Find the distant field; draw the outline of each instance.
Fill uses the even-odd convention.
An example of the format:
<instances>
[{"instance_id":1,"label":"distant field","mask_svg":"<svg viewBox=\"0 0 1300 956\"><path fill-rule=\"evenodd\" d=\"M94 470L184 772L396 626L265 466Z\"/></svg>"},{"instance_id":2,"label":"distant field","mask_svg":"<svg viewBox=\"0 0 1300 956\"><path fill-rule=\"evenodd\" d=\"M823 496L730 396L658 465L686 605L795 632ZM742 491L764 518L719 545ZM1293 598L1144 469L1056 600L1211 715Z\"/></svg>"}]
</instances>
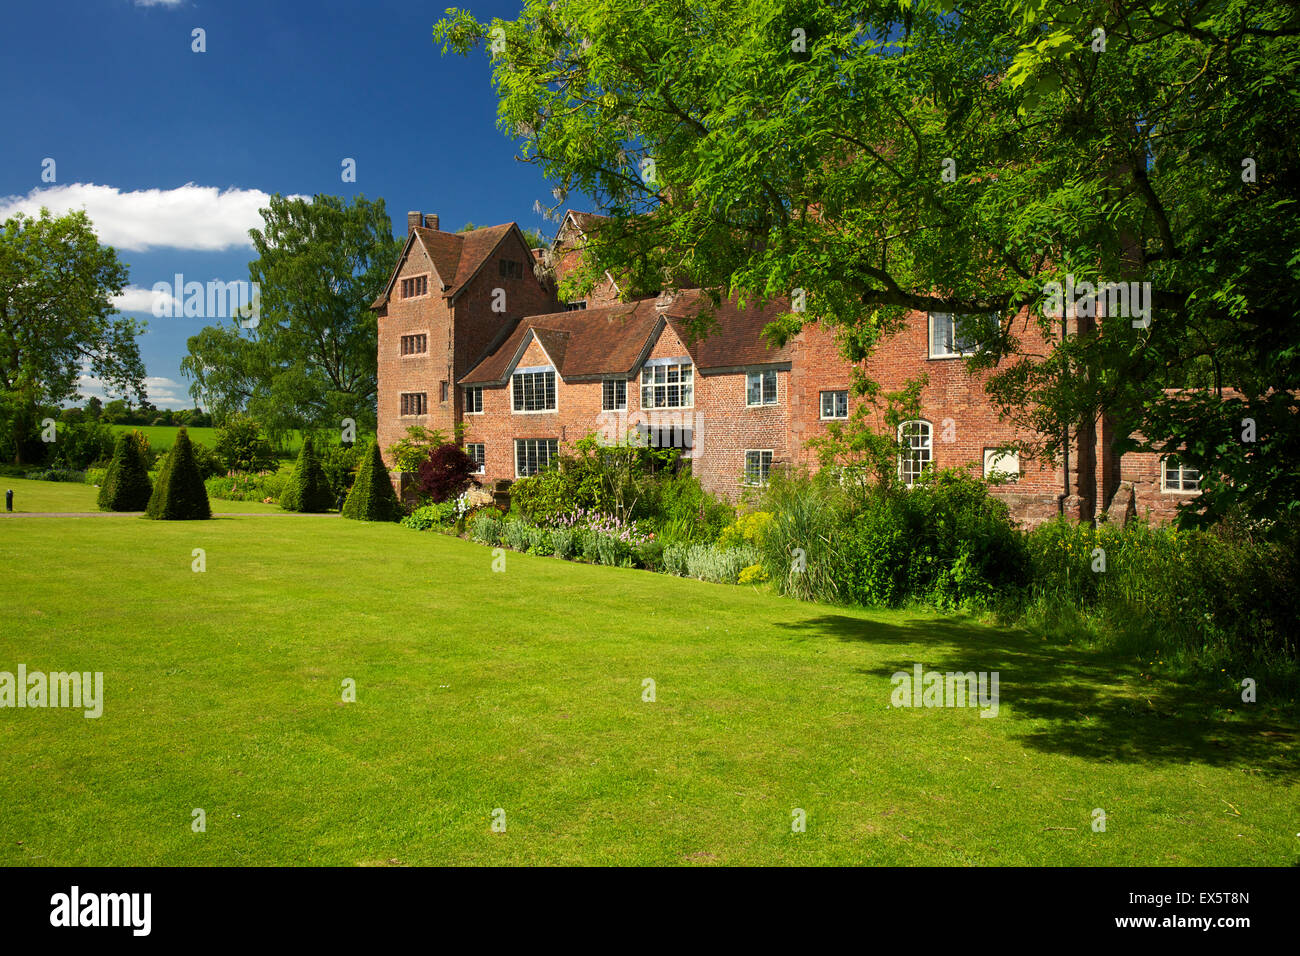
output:
<instances>
[{"instance_id":1,"label":"distant field","mask_svg":"<svg viewBox=\"0 0 1300 956\"><path fill-rule=\"evenodd\" d=\"M111 428L116 432L132 430L138 430L148 437L151 447L157 450L169 449L173 445L180 426L156 426L112 425ZM211 448L215 447L217 429L212 427L187 427L190 438ZM301 448L301 434L295 430L286 441L286 452L296 454Z\"/></svg>"}]
</instances>

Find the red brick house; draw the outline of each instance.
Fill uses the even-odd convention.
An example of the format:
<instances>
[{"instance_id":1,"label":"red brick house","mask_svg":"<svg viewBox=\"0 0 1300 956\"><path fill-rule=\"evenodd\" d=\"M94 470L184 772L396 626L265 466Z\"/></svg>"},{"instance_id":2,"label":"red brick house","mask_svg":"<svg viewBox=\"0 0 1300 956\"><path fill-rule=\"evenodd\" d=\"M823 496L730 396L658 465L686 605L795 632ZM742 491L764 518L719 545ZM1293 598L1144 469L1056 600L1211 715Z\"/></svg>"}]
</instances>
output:
<instances>
[{"instance_id":1,"label":"red brick house","mask_svg":"<svg viewBox=\"0 0 1300 956\"><path fill-rule=\"evenodd\" d=\"M658 446L679 448L706 489L735 499L746 484L762 482L774 464L817 464L807 440L824 432L829 421L847 418L859 400L850 393L852 369L830 332L811 324L782 348L768 348L760 335L764 325L789 308L788 300L743 309L734 298L717 308L713 333L693 341L688 324L708 302L700 290L625 301L612 275L583 302L559 302L554 281L575 267L591 214L568 213L551 250L529 249L516 223L456 234L440 231L437 216L408 213L408 239L386 290L374 303L379 329L379 442L386 449L415 424L447 432L463 422L464 442L486 481L525 477L589 432L616 442L634 433ZM1200 476L1151 455L1115 456L1107 425L1070 439L1068 459L1053 467L1002 453L999 447L1027 436L999 419L984 391L983 379L967 372L951 315L915 313L900 332L880 344L867 363L866 373L893 391L922 371L928 373L920 419L905 424L900 432L910 450L899 468L908 480L925 467L967 466L986 476L996 471L1016 477L994 489L1027 525L1061 514L1088 521L1109 510L1169 518L1180 500L1195 494ZM533 265L549 258L555 275Z\"/></svg>"}]
</instances>

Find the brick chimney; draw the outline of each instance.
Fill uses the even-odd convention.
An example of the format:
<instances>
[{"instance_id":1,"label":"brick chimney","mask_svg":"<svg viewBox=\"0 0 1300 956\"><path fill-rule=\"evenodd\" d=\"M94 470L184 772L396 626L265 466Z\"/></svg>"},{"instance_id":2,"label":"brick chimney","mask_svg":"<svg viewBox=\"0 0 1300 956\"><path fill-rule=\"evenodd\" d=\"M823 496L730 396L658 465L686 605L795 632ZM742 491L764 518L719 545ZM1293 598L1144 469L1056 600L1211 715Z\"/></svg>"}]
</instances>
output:
<instances>
[{"instance_id":1,"label":"brick chimney","mask_svg":"<svg viewBox=\"0 0 1300 956\"><path fill-rule=\"evenodd\" d=\"M430 230L439 231L439 216L436 214L429 214L424 216L424 226Z\"/></svg>"},{"instance_id":2,"label":"brick chimney","mask_svg":"<svg viewBox=\"0 0 1300 956\"><path fill-rule=\"evenodd\" d=\"M415 228L421 225L423 216L420 211L408 211L407 219L408 229L408 235L414 232Z\"/></svg>"}]
</instances>

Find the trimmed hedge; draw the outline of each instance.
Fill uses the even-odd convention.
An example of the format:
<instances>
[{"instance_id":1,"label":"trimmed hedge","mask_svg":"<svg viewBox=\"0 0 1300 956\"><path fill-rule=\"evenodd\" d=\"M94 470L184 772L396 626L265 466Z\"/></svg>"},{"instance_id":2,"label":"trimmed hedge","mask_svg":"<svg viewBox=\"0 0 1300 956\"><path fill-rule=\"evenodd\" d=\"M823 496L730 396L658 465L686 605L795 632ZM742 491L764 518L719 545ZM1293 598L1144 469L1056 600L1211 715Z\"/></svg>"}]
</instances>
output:
<instances>
[{"instance_id":1,"label":"trimmed hedge","mask_svg":"<svg viewBox=\"0 0 1300 956\"><path fill-rule=\"evenodd\" d=\"M389 473L382 460L377 440L372 441L358 469L358 473L341 511L343 517L367 521L398 521L403 515L403 511L393 488Z\"/></svg>"},{"instance_id":2,"label":"trimmed hedge","mask_svg":"<svg viewBox=\"0 0 1300 956\"><path fill-rule=\"evenodd\" d=\"M311 437L306 435L295 468L279 499L279 505L283 510L310 513L328 512L334 501L329 481L315 454Z\"/></svg>"},{"instance_id":3,"label":"trimmed hedge","mask_svg":"<svg viewBox=\"0 0 1300 956\"><path fill-rule=\"evenodd\" d=\"M178 432L172 448L159 472L158 479L146 509L147 517L159 520L203 520L211 518L211 510L203 479L198 468L186 429L182 427Z\"/></svg>"},{"instance_id":4,"label":"trimmed hedge","mask_svg":"<svg viewBox=\"0 0 1300 956\"><path fill-rule=\"evenodd\" d=\"M136 431L122 432L116 441L113 455L100 488L97 501L99 509L107 511L128 512L145 510L152 496L153 488L149 479L142 436Z\"/></svg>"}]
</instances>

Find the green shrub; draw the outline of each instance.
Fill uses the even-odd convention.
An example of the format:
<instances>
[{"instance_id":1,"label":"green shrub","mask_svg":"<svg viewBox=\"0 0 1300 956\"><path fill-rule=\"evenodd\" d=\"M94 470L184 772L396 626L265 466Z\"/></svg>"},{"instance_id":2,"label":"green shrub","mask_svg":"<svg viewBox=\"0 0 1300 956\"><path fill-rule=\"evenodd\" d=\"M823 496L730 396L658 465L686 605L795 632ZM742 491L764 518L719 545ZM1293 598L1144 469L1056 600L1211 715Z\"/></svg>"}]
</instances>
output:
<instances>
[{"instance_id":1,"label":"green shrub","mask_svg":"<svg viewBox=\"0 0 1300 956\"><path fill-rule=\"evenodd\" d=\"M526 522L515 517L506 517L501 530L501 540L504 545L516 551L527 551L530 541L529 536L530 526Z\"/></svg>"},{"instance_id":2,"label":"green shrub","mask_svg":"<svg viewBox=\"0 0 1300 956\"><path fill-rule=\"evenodd\" d=\"M757 550L749 546L725 549L712 545L691 545L687 551L685 562L686 576L709 582L729 584L736 584L742 570L758 561L760 556Z\"/></svg>"},{"instance_id":3,"label":"green shrub","mask_svg":"<svg viewBox=\"0 0 1300 956\"><path fill-rule=\"evenodd\" d=\"M360 444L344 445L321 439L316 442L320 464L329 482L333 502L337 504L341 499L345 499L352 486L357 468L366 446Z\"/></svg>"},{"instance_id":4,"label":"green shrub","mask_svg":"<svg viewBox=\"0 0 1300 956\"><path fill-rule=\"evenodd\" d=\"M729 503L706 492L688 466L683 464L676 470L666 468L638 480L636 488L636 500L632 516L653 523L660 537L670 540L701 542L713 542L735 518L735 508Z\"/></svg>"},{"instance_id":5,"label":"green shrub","mask_svg":"<svg viewBox=\"0 0 1300 956\"><path fill-rule=\"evenodd\" d=\"M502 527L503 523L498 513L492 509L485 509L469 517L468 523L469 534L472 540L491 546L496 546L501 543Z\"/></svg>"},{"instance_id":6,"label":"green shrub","mask_svg":"<svg viewBox=\"0 0 1300 956\"><path fill-rule=\"evenodd\" d=\"M160 520L202 520L211 518L211 509L203 482L194 459L192 447L186 430L183 426L178 432L175 441L162 469L146 508L148 517Z\"/></svg>"},{"instance_id":7,"label":"green shrub","mask_svg":"<svg viewBox=\"0 0 1300 956\"><path fill-rule=\"evenodd\" d=\"M578 533L572 529L564 528L556 528L551 531L551 545L556 557L564 559L571 559L576 556L576 549Z\"/></svg>"},{"instance_id":8,"label":"green shrub","mask_svg":"<svg viewBox=\"0 0 1300 956\"><path fill-rule=\"evenodd\" d=\"M289 478L283 471L258 474L237 474L209 478L204 482L209 498L238 502L275 502L280 498Z\"/></svg>"},{"instance_id":9,"label":"green shrub","mask_svg":"<svg viewBox=\"0 0 1300 956\"><path fill-rule=\"evenodd\" d=\"M194 453L195 461L201 476L205 479L224 474L226 470L222 459L211 449L199 442L191 442ZM146 451L146 459L152 459L153 453Z\"/></svg>"},{"instance_id":10,"label":"green shrub","mask_svg":"<svg viewBox=\"0 0 1300 956\"><path fill-rule=\"evenodd\" d=\"M316 457L311 436L306 435L294 469L278 499L280 507L285 510L308 513L320 513L328 511L335 503L328 480Z\"/></svg>"},{"instance_id":11,"label":"green shrub","mask_svg":"<svg viewBox=\"0 0 1300 956\"><path fill-rule=\"evenodd\" d=\"M359 467L357 476L342 509L342 516L356 520L375 521L398 521L402 516L402 509L397 499L388 471L383 462L376 439L371 443L365 457Z\"/></svg>"},{"instance_id":12,"label":"green shrub","mask_svg":"<svg viewBox=\"0 0 1300 956\"><path fill-rule=\"evenodd\" d=\"M663 566L663 554L665 546L662 540L658 538L653 538L634 544L632 548L633 556L637 566L653 571L660 571Z\"/></svg>"},{"instance_id":13,"label":"green shrub","mask_svg":"<svg viewBox=\"0 0 1300 956\"><path fill-rule=\"evenodd\" d=\"M860 511L849 517L832 537L837 558L830 566L831 589L839 600L865 606L899 606L912 601L944 609L967 608L982 609L1013 598L1029 581L1030 561L1024 534L1014 527L1005 503L989 494L987 484L963 472L951 470L924 475L913 487L888 488L866 496Z\"/></svg>"},{"instance_id":14,"label":"green shrub","mask_svg":"<svg viewBox=\"0 0 1300 956\"><path fill-rule=\"evenodd\" d=\"M56 425L52 464L56 470L80 472L91 466L108 460L115 453L116 437L112 429L106 425L93 421L70 423L60 422Z\"/></svg>"},{"instance_id":15,"label":"green shrub","mask_svg":"<svg viewBox=\"0 0 1300 956\"><path fill-rule=\"evenodd\" d=\"M401 521L402 526L418 530L427 530L433 528L446 528L455 524L459 516L455 501L447 501L419 507Z\"/></svg>"},{"instance_id":16,"label":"green shrub","mask_svg":"<svg viewBox=\"0 0 1300 956\"><path fill-rule=\"evenodd\" d=\"M126 512L141 511L146 509L152 496L153 489L149 479L144 447L141 441L143 437L138 431L119 433L113 455L98 493L97 503L100 510Z\"/></svg>"},{"instance_id":17,"label":"green shrub","mask_svg":"<svg viewBox=\"0 0 1300 956\"><path fill-rule=\"evenodd\" d=\"M225 465L226 470L230 471L255 473L274 469L276 462L274 451L256 421L245 415L234 415L218 429L215 451Z\"/></svg>"},{"instance_id":18,"label":"green shrub","mask_svg":"<svg viewBox=\"0 0 1300 956\"><path fill-rule=\"evenodd\" d=\"M692 546L688 543L677 541L670 541L665 543L662 555L662 567L664 572L679 576L686 576L688 572L688 564L687 557Z\"/></svg>"},{"instance_id":19,"label":"green shrub","mask_svg":"<svg viewBox=\"0 0 1300 956\"><path fill-rule=\"evenodd\" d=\"M551 532L547 529L533 527L528 530L528 552L540 556L550 556L554 554L554 549Z\"/></svg>"},{"instance_id":20,"label":"green shrub","mask_svg":"<svg viewBox=\"0 0 1300 956\"><path fill-rule=\"evenodd\" d=\"M762 554L762 561L779 593L805 599L833 603L841 599L834 574L844 561L837 547L837 539L848 516L848 503L841 489L821 475L810 476L804 471L792 472L774 470L761 495L761 513L769 513L772 519L750 518L751 546Z\"/></svg>"},{"instance_id":21,"label":"green shrub","mask_svg":"<svg viewBox=\"0 0 1300 956\"><path fill-rule=\"evenodd\" d=\"M1149 654L1158 652L1187 662L1296 661L1296 637L1300 634L1300 598L1293 584L1300 569L1296 537L1270 542L1239 541L1215 532L1153 527L1139 520L1124 526L1104 524L1096 528L1059 519L1036 527L1027 537L1033 577L1023 617L1048 631L1082 632L1094 640Z\"/></svg>"},{"instance_id":22,"label":"green shrub","mask_svg":"<svg viewBox=\"0 0 1300 956\"><path fill-rule=\"evenodd\" d=\"M725 528L716 541L719 546L725 548L736 547L747 544L761 548L764 534L773 521L773 513L766 511L755 511L741 516Z\"/></svg>"},{"instance_id":23,"label":"green shrub","mask_svg":"<svg viewBox=\"0 0 1300 956\"><path fill-rule=\"evenodd\" d=\"M61 468L43 468L26 471L25 476L32 480L77 483L85 483L85 472Z\"/></svg>"}]
</instances>

